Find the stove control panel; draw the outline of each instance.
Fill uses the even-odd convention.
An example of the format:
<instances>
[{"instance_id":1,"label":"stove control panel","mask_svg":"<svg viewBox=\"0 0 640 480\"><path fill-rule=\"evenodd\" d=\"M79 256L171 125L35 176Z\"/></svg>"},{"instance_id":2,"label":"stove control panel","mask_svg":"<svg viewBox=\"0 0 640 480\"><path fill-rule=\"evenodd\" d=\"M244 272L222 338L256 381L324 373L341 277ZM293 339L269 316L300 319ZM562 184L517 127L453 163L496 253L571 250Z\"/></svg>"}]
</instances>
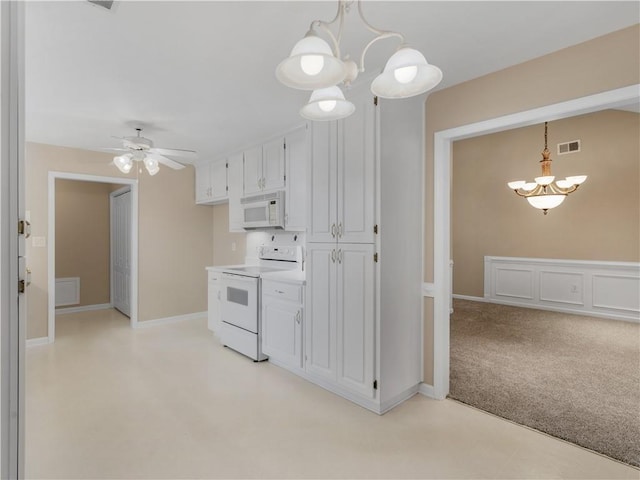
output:
<instances>
[{"instance_id":1,"label":"stove control panel","mask_svg":"<svg viewBox=\"0 0 640 480\"><path fill-rule=\"evenodd\" d=\"M294 262L300 262L302 258L302 246L261 246L258 250L260 260L276 260Z\"/></svg>"}]
</instances>

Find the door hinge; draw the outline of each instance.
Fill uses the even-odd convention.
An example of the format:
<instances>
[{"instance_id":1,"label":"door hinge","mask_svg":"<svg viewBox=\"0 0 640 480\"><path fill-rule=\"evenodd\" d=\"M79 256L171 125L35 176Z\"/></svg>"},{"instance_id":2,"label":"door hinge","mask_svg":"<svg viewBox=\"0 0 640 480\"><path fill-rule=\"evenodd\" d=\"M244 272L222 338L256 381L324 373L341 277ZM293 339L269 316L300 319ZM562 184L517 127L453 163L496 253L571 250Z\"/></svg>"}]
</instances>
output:
<instances>
[{"instance_id":1,"label":"door hinge","mask_svg":"<svg viewBox=\"0 0 640 480\"><path fill-rule=\"evenodd\" d=\"M18 283L18 293L21 294L25 293L25 280L19 280Z\"/></svg>"},{"instance_id":2,"label":"door hinge","mask_svg":"<svg viewBox=\"0 0 640 480\"><path fill-rule=\"evenodd\" d=\"M226 166L227 170L229 168L229 164L227 161Z\"/></svg>"},{"instance_id":3,"label":"door hinge","mask_svg":"<svg viewBox=\"0 0 640 480\"><path fill-rule=\"evenodd\" d=\"M377 380L374 380L373 385L373 389L376 390L378 389L378 384Z\"/></svg>"},{"instance_id":4,"label":"door hinge","mask_svg":"<svg viewBox=\"0 0 640 480\"><path fill-rule=\"evenodd\" d=\"M226 192L230 191L229 190L228 186L224 187L226 188Z\"/></svg>"},{"instance_id":5,"label":"door hinge","mask_svg":"<svg viewBox=\"0 0 640 480\"><path fill-rule=\"evenodd\" d=\"M373 257L374 258L374 262L376 262L377 264L378 260L378 253L376 252Z\"/></svg>"},{"instance_id":6,"label":"door hinge","mask_svg":"<svg viewBox=\"0 0 640 480\"><path fill-rule=\"evenodd\" d=\"M376 107L378 104L378 96L374 96L373 102Z\"/></svg>"},{"instance_id":7,"label":"door hinge","mask_svg":"<svg viewBox=\"0 0 640 480\"><path fill-rule=\"evenodd\" d=\"M378 224L374 225L373 230L374 234L378 234L378 225L376 225Z\"/></svg>"},{"instance_id":8,"label":"door hinge","mask_svg":"<svg viewBox=\"0 0 640 480\"><path fill-rule=\"evenodd\" d=\"M25 238L29 238L31 233L30 224L28 221L24 220L19 220L18 223L18 234L21 235L25 235Z\"/></svg>"}]
</instances>

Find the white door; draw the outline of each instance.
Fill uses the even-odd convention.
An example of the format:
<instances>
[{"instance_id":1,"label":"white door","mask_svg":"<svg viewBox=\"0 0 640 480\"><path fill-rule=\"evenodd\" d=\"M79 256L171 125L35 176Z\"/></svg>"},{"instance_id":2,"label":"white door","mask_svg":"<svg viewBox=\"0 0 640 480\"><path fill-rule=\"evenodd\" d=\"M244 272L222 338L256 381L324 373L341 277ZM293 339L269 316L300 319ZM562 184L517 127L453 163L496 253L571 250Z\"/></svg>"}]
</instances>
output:
<instances>
[{"instance_id":1,"label":"white door","mask_svg":"<svg viewBox=\"0 0 640 480\"><path fill-rule=\"evenodd\" d=\"M338 122L338 186L337 225L339 242L364 243L373 243L375 239L373 229L374 225L375 201L374 191L375 180L375 108L371 93L359 96L351 100L356 103L356 111L351 116Z\"/></svg>"},{"instance_id":2,"label":"white door","mask_svg":"<svg viewBox=\"0 0 640 480\"><path fill-rule=\"evenodd\" d=\"M285 161L287 174L285 204L285 230L292 231L303 231L306 229L307 209L307 169L309 153L309 146L307 140L307 128L306 126L286 135Z\"/></svg>"},{"instance_id":3,"label":"white door","mask_svg":"<svg viewBox=\"0 0 640 480\"><path fill-rule=\"evenodd\" d=\"M0 94L0 215L0 316L2 320L0 327L0 478L24 478L24 385L25 363L24 359L28 281L25 252L25 234L19 234L18 222L25 219L24 196L25 189L24 160L24 7L21 2L0 2Z\"/></svg>"},{"instance_id":4,"label":"white door","mask_svg":"<svg viewBox=\"0 0 640 480\"><path fill-rule=\"evenodd\" d=\"M334 381L334 383L336 379L336 252L336 244L307 244L307 287L305 329L305 370L310 374Z\"/></svg>"},{"instance_id":5,"label":"white door","mask_svg":"<svg viewBox=\"0 0 640 480\"><path fill-rule=\"evenodd\" d=\"M131 193L128 186L111 194L111 295L113 307L130 317L131 256Z\"/></svg>"},{"instance_id":6,"label":"white door","mask_svg":"<svg viewBox=\"0 0 640 480\"><path fill-rule=\"evenodd\" d=\"M262 147L260 146L244 151L244 195L249 195L261 192L262 188Z\"/></svg>"},{"instance_id":7,"label":"white door","mask_svg":"<svg viewBox=\"0 0 640 480\"><path fill-rule=\"evenodd\" d=\"M271 191L285 188L285 157L284 138L280 137L263 145L262 166L262 189L265 191Z\"/></svg>"},{"instance_id":8,"label":"white door","mask_svg":"<svg viewBox=\"0 0 640 480\"><path fill-rule=\"evenodd\" d=\"M368 397L373 397L374 393L374 329L375 325L374 310L374 244L338 244L336 257L337 269L337 377L338 383L352 391Z\"/></svg>"},{"instance_id":9,"label":"white door","mask_svg":"<svg viewBox=\"0 0 640 480\"><path fill-rule=\"evenodd\" d=\"M331 122L312 122L311 146L311 156L308 166L309 183L308 210L310 217L308 221L309 229L307 233L307 242L336 242L337 185L337 171L336 122Z\"/></svg>"}]
</instances>

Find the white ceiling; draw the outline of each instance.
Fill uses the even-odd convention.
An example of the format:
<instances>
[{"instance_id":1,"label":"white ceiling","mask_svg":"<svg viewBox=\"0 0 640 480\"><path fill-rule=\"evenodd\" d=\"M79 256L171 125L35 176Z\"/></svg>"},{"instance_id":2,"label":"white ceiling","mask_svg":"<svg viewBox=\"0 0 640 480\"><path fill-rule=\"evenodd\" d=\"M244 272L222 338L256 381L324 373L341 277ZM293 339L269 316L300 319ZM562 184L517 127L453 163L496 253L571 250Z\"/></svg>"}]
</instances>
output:
<instances>
[{"instance_id":1,"label":"white ceiling","mask_svg":"<svg viewBox=\"0 0 640 480\"><path fill-rule=\"evenodd\" d=\"M120 146L111 136L133 135L135 126L145 126L144 134L161 147L197 150L202 160L215 158L303 123L297 112L310 93L282 87L274 77L275 68L315 19L332 20L338 2L212 2L119 1L111 12L83 1L61 2L32 2L26 2L26 139L30 141L91 149ZM375 27L402 32L410 44L423 52L429 62L444 70L441 89L637 23L640 16L640 2L548 2L492 2L370 1L362 5L367 18ZM370 37L353 9L348 17L342 51L356 58ZM380 70L398 43L392 39L379 42L367 54L365 78Z\"/></svg>"}]
</instances>

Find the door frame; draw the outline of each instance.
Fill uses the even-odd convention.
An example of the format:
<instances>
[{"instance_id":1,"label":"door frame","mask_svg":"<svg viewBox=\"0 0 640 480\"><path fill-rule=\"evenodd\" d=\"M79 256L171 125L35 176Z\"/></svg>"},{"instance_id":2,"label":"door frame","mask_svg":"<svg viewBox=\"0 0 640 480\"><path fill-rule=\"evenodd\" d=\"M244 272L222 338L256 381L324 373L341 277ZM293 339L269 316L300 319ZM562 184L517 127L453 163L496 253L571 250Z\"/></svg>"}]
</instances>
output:
<instances>
[{"instance_id":1,"label":"door frame","mask_svg":"<svg viewBox=\"0 0 640 480\"><path fill-rule=\"evenodd\" d=\"M109 264L110 278L110 303L113 308L114 304L114 266L113 262L114 258L114 243L113 226L114 222L113 213L113 205L115 197L127 193L131 193L131 188L129 184L122 187L109 193L110 217L110 260ZM133 251L131 243L131 237L129 238L130 244L131 256L133 255ZM130 315L131 313L131 306L132 302L130 297ZM130 210L133 210L131 201ZM131 282L131 275L130 280Z\"/></svg>"},{"instance_id":2,"label":"door frame","mask_svg":"<svg viewBox=\"0 0 640 480\"><path fill-rule=\"evenodd\" d=\"M640 98L640 84L636 84L550 105L436 132L433 139L434 163L434 282L432 290L434 301L434 382L433 397L444 400L449 392L450 332L450 299L452 294L450 258L451 224L451 197L452 145L454 141L537 124L546 121L561 119L625 105Z\"/></svg>"},{"instance_id":3,"label":"door frame","mask_svg":"<svg viewBox=\"0 0 640 480\"><path fill-rule=\"evenodd\" d=\"M104 183L121 184L131 189L131 202L131 290L130 294L131 306L130 324L133 329L137 326L138 306L138 180L119 177L111 177L83 174L64 172L50 171L48 175L48 234L49 238L47 255L48 261L48 342L52 344L55 340L55 220L55 179L64 179Z\"/></svg>"}]
</instances>

